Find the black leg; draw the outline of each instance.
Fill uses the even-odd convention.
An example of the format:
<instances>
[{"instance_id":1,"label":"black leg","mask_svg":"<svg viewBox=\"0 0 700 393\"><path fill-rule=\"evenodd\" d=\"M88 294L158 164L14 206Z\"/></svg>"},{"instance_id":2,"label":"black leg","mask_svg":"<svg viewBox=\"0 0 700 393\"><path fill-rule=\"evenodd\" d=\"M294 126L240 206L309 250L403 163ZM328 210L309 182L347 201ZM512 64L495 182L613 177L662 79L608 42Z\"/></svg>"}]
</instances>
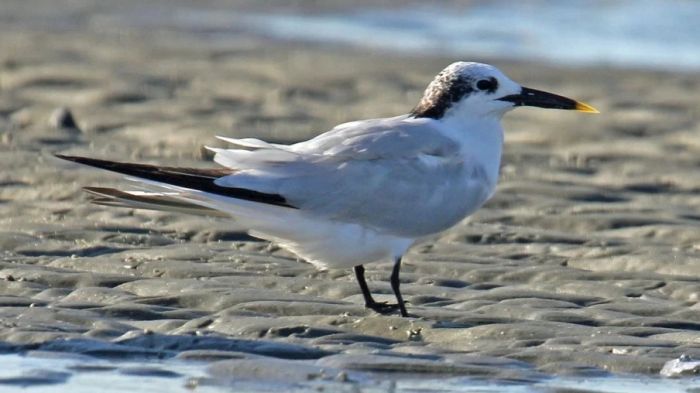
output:
<instances>
[{"instance_id":1,"label":"black leg","mask_svg":"<svg viewBox=\"0 0 700 393\"><path fill-rule=\"evenodd\" d=\"M371 304L376 303L372 297L364 276L365 269L363 265L358 265L353 268L365 301L365 305L369 308Z\"/></svg>"},{"instance_id":2,"label":"black leg","mask_svg":"<svg viewBox=\"0 0 700 393\"><path fill-rule=\"evenodd\" d=\"M394 266L392 272L390 280L391 286L396 297L401 314L402 317L409 317L405 307L405 304L400 291L400 284L399 275L401 263L401 257L397 258Z\"/></svg>"},{"instance_id":3,"label":"black leg","mask_svg":"<svg viewBox=\"0 0 700 393\"><path fill-rule=\"evenodd\" d=\"M365 270L363 265L358 265L354 267L354 271L359 285L361 289L365 302L365 307L373 310L379 313L384 314L389 313L395 310L399 306L395 304L387 304L384 302L376 302L373 298L371 294L368 286L365 279L364 274Z\"/></svg>"}]
</instances>

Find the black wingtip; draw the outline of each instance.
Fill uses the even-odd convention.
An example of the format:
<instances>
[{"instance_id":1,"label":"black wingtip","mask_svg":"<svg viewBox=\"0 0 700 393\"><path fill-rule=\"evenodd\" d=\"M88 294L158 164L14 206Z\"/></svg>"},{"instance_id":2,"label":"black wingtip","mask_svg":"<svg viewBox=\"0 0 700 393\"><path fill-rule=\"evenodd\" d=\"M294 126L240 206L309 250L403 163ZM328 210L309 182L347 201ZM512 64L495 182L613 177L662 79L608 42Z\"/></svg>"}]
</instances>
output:
<instances>
[{"instance_id":1,"label":"black wingtip","mask_svg":"<svg viewBox=\"0 0 700 393\"><path fill-rule=\"evenodd\" d=\"M143 179L164 183L185 188L207 192L233 198L290 208L297 208L287 202L285 198L278 194L265 193L253 190L231 187L220 186L215 183L216 179L230 174L231 170L217 169L206 169L163 167L145 164L128 163L90 158L86 157L54 154L57 158L114 172Z\"/></svg>"},{"instance_id":2,"label":"black wingtip","mask_svg":"<svg viewBox=\"0 0 700 393\"><path fill-rule=\"evenodd\" d=\"M74 161L74 159L79 158L75 156L71 156L55 153L52 155L57 158L70 161Z\"/></svg>"},{"instance_id":3,"label":"black wingtip","mask_svg":"<svg viewBox=\"0 0 700 393\"><path fill-rule=\"evenodd\" d=\"M79 163L84 163L90 165L88 164L91 160L95 160L86 157L76 156L67 155L55 153L53 155L57 158L68 161Z\"/></svg>"},{"instance_id":4,"label":"black wingtip","mask_svg":"<svg viewBox=\"0 0 700 393\"><path fill-rule=\"evenodd\" d=\"M85 163L93 161L102 161L95 158L84 157L80 156L71 156L64 154L54 153L53 156L57 158L59 158L63 160L82 163Z\"/></svg>"},{"instance_id":5,"label":"black wingtip","mask_svg":"<svg viewBox=\"0 0 700 393\"><path fill-rule=\"evenodd\" d=\"M66 155L60 154L53 154L57 158L85 165L99 168L111 171L128 175L134 175L138 177L138 173L134 173L134 168L137 169L156 168L153 166L149 165L125 163L79 156Z\"/></svg>"}]
</instances>

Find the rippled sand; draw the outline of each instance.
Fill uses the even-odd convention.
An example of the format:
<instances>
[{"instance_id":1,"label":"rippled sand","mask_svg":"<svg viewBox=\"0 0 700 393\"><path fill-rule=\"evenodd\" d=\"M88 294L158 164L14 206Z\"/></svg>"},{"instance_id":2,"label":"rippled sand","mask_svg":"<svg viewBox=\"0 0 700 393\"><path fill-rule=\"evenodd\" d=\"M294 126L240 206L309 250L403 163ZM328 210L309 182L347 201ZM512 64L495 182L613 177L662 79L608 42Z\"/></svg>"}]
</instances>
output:
<instances>
[{"instance_id":1,"label":"rippled sand","mask_svg":"<svg viewBox=\"0 0 700 393\"><path fill-rule=\"evenodd\" d=\"M506 117L507 143L499 191L486 207L454 229L414 247L404 260L401 285L415 319L377 315L363 308L361 294L350 270L319 271L272 245L250 238L230 221L93 206L79 189L84 185L123 186L129 182L114 175L57 161L50 153L78 153L98 157L192 166L213 166L202 145L224 146L213 136L255 137L280 142L305 139L344 121L399 114L411 109L434 74L455 59L398 57L360 51L274 43L250 36L216 47L161 31L152 34L66 28L48 31L0 26L0 292L0 348L4 351L62 351L107 358L193 358L231 361L211 370L214 376L246 374L269 379L285 368L284 380L308 379L310 370L327 369L323 378L342 379L347 371L419 376L454 375L517 381L536 380L548 375L601 376L610 373L657 374L665 362L685 354L700 358L700 138L699 75L601 69L569 69L491 61L523 84L585 100L601 110L600 116L523 108ZM370 286L381 298L392 299L389 283L390 264L367 265ZM77 124L77 129L54 111L69 107Z\"/></svg>"}]
</instances>

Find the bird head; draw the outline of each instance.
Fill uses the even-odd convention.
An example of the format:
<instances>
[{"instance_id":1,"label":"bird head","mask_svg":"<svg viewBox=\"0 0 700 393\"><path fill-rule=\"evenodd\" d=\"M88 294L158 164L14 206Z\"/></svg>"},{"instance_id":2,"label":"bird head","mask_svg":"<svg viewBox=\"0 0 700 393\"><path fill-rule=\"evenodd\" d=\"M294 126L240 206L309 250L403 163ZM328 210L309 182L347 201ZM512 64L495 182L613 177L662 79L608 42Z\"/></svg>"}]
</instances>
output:
<instances>
[{"instance_id":1,"label":"bird head","mask_svg":"<svg viewBox=\"0 0 700 393\"><path fill-rule=\"evenodd\" d=\"M468 62L455 62L440 72L428 86L420 102L410 114L415 117L426 117L436 119L452 116L456 113L466 113L473 116L495 116L499 117L518 106L531 106L543 108L574 110L592 113L599 113L596 109L587 104L555 94L522 86L513 81L495 67L487 64Z\"/></svg>"}]
</instances>

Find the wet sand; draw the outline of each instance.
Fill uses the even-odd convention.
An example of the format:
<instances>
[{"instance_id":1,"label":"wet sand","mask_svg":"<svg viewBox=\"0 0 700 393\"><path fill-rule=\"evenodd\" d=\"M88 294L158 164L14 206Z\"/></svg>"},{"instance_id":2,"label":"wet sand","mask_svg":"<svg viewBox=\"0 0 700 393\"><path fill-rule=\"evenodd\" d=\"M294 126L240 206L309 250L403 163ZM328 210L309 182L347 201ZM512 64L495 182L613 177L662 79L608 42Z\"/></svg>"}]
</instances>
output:
<instances>
[{"instance_id":1,"label":"wet sand","mask_svg":"<svg viewBox=\"0 0 700 393\"><path fill-rule=\"evenodd\" d=\"M498 193L482 210L448 232L415 246L405 258L401 284L413 319L377 315L365 309L352 272L343 270L318 271L271 244L250 238L230 221L89 205L81 186L126 186L119 176L61 162L50 155L56 152L187 166L214 166L202 145L224 146L214 135L260 138L281 143L305 139L344 121L403 114L415 104L432 76L455 58L423 58L270 41L248 35L224 45L210 45L163 31L149 33L92 27L89 33L75 28L43 30L0 24L0 295L0 351L57 351L109 358L190 358L224 362L210 371L215 376L241 374L270 379L285 365L284 380L308 379L312 369L325 368L323 378L340 379L348 372L367 372L385 376L467 376L508 381L538 380L548 375L603 376L613 373L658 374L664 363L685 354L700 358L700 106L700 81L697 74L598 68L580 69L489 60L522 84L582 99L601 110L600 116L520 108L504 121L507 142ZM389 263L367 266L370 286L380 299L392 300L388 279L391 267ZM76 125L58 111L69 107Z\"/></svg>"}]
</instances>

